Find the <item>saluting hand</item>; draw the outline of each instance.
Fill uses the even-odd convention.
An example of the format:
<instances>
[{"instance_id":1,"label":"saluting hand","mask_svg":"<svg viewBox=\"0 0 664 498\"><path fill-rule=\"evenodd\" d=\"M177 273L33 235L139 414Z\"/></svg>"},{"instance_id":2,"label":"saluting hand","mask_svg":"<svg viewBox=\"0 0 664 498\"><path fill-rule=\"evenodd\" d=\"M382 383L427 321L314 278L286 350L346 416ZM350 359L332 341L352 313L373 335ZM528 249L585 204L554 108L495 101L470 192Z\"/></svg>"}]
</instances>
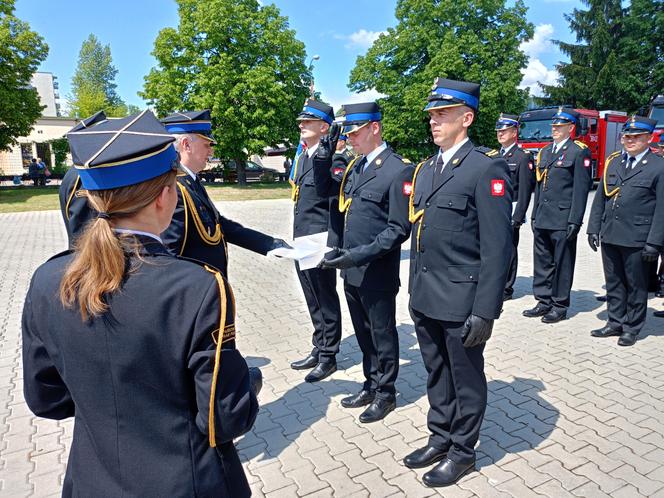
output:
<instances>
[{"instance_id":1,"label":"saluting hand","mask_svg":"<svg viewBox=\"0 0 664 498\"><path fill-rule=\"evenodd\" d=\"M462 337L463 345L468 348L474 347L486 343L491 336L494 321L485 319L476 315L471 314L465 322Z\"/></svg>"},{"instance_id":2,"label":"saluting hand","mask_svg":"<svg viewBox=\"0 0 664 498\"><path fill-rule=\"evenodd\" d=\"M335 153L341 129L338 123L332 123L329 129L328 135L325 135L320 138L319 145L316 152L316 158L323 160L331 160Z\"/></svg>"}]
</instances>

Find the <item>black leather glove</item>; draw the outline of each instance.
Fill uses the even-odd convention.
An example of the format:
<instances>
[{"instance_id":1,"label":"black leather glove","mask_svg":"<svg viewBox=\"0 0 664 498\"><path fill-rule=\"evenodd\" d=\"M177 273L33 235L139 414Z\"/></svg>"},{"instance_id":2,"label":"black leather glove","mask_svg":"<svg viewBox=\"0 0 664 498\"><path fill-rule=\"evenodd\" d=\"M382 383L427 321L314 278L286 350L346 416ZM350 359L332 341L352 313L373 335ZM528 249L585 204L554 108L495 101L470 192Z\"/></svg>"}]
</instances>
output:
<instances>
[{"instance_id":1,"label":"black leather glove","mask_svg":"<svg viewBox=\"0 0 664 498\"><path fill-rule=\"evenodd\" d=\"M591 249L596 253L598 248L600 244L599 234L588 234L588 243Z\"/></svg>"},{"instance_id":2,"label":"black leather glove","mask_svg":"<svg viewBox=\"0 0 664 498\"><path fill-rule=\"evenodd\" d=\"M287 242L282 239L276 238L274 238L273 241L272 245L269 250L272 250L280 248L292 249L292 248ZM280 258L282 256L275 256Z\"/></svg>"},{"instance_id":3,"label":"black leather glove","mask_svg":"<svg viewBox=\"0 0 664 498\"><path fill-rule=\"evenodd\" d=\"M338 123L332 123L329 129L328 135L325 135L320 138L319 145L316 151L316 157L321 160L331 160L336 152L336 148L341 129Z\"/></svg>"},{"instance_id":4,"label":"black leather glove","mask_svg":"<svg viewBox=\"0 0 664 498\"><path fill-rule=\"evenodd\" d=\"M511 225L513 229L518 230L522 225L522 223L518 221L514 220L511 220Z\"/></svg>"},{"instance_id":5,"label":"black leather glove","mask_svg":"<svg viewBox=\"0 0 664 498\"><path fill-rule=\"evenodd\" d=\"M493 320L488 320L478 316L471 314L464 323L464 328L462 336L463 345L468 348L477 346L483 344L488 341L492 334Z\"/></svg>"},{"instance_id":6,"label":"black leather glove","mask_svg":"<svg viewBox=\"0 0 664 498\"><path fill-rule=\"evenodd\" d=\"M249 367L248 370L249 373L250 387L253 393L257 396L261 390L263 385L262 374L261 370L257 367Z\"/></svg>"},{"instance_id":7,"label":"black leather glove","mask_svg":"<svg viewBox=\"0 0 664 498\"><path fill-rule=\"evenodd\" d=\"M334 255L327 254L323 260L319 265L319 268L324 269L345 269L350 268L356 266L356 265L352 259L349 251L345 249L338 249Z\"/></svg>"},{"instance_id":8,"label":"black leather glove","mask_svg":"<svg viewBox=\"0 0 664 498\"><path fill-rule=\"evenodd\" d=\"M568 241L574 238L578 235L580 228L580 226L575 224L570 223L567 227L567 231L566 238Z\"/></svg>"},{"instance_id":9,"label":"black leather glove","mask_svg":"<svg viewBox=\"0 0 664 498\"><path fill-rule=\"evenodd\" d=\"M652 245L646 244L643 249L641 254L643 261L648 262L654 262L658 259L660 252L658 248Z\"/></svg>"}]
</instances>

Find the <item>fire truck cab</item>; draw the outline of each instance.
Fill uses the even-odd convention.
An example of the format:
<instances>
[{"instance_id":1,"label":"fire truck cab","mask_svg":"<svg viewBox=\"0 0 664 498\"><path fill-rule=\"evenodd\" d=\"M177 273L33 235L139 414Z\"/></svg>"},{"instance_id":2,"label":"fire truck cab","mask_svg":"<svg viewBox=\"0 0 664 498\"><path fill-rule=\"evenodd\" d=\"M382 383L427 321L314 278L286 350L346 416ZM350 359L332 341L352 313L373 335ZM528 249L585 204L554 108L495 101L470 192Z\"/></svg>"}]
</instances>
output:
<instances>
[{"instance_id":1,"label":"fire truck cab","mask_svg":"<svg viewBox=\"0 0 664 498\"><path fill-rule=\"evenodd\" d=\"M664 135L664 95L658 95L653 98L649 108L648 117L657 121L656 127L652 137L652 143L654 144L659 143L662 139L662 135Z\"/></svg>"},{"instance_id":2,"label":"fire truck cab","mask_svg":"<svg viewBox=\"0 0 664 498\"><path fill-rule=\"evenodd\" d=\"M623 112L610 110L602 111L583 109L575 109L580 115L579 121L572 134L572 139L583 142L591 150L593 180L599 180L603 172L605 160L612 152L621 149L620 134L623 125L627 120L627 114ZM560 106L553 106L528 110L521 114L518 141L522 148L530 151L536 156L540 149L552 142L551 129L551 120L558 110Z\"/></svg>"}]
</instances>

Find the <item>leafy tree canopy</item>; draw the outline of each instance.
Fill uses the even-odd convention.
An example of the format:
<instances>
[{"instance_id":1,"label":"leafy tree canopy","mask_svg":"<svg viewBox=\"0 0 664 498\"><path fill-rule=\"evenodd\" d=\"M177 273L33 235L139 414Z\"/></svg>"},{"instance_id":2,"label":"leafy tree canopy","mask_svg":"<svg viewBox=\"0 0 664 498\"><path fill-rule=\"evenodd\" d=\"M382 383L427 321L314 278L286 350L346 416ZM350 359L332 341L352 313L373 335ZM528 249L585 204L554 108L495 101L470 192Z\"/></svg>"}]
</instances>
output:
<instances>
[{"instance_id":1,"label":"leafy tree canopy","mask_svg":"<svg viewBox=\"0 0 664 498\"><path fill-rule=\"evenodd\" d=\"M525 18L526 8L521 0L517 0L513 7L507 7L505 0L398 0L396 10L397 25L379 37L365 55L358 58L350 76L349 88L354 91L376 90L387 96L379 101L383 111L384 137L401 153L413 159L422 158L432 153L435 147L431 139L427 115L423 110L433 82L436 76L481 83L480 111L471 129L471 135L477 143L488 144L495 142L494 123L500 112L521 112L525 107L527 91L518 89L522 76L520 70L526 66L527 58L519 48L519 44L533 35L533 27Z\"/></svg>"},{"instance_id":2,"label":"leafy tree canopy","mask_svg":"<svg viewBox=\"0 0 664 498\"><path fill-rule=\"evenodd\" d=\"M40 64L48 56L48 47L41 36L30 29L29 25L14 16L15 0L0 0L0 150L8 150L10 146L16 144L17 137L28 135L34 123L40 116L43 109L37 92L30 84L33 73L37 70Z\"/></svg>"},{"instance_id":3,"label":"leafy tree canopy","mask_svg":"<svg viewBox=\"0 0 664 498\"><path fill-rule=\"evenodd\" d=\"M238 170L240 181L243 182L243 163L250 154L262 154L264 147L295 143L300 136L294 120L308 94L308 83L312 77L305 63L305 47L289 27L287 20L273 4L262 6L255 0L178 0L180 22L177 29L164 28L157 37L153 54L157 60L157 66L146 76L144 90L139 94L163 116L171 112L186 110L211 109L213 121L213 133L217 142L216 153L219 157L235 159L240 166Z\"/></svg>"}]
</instances>

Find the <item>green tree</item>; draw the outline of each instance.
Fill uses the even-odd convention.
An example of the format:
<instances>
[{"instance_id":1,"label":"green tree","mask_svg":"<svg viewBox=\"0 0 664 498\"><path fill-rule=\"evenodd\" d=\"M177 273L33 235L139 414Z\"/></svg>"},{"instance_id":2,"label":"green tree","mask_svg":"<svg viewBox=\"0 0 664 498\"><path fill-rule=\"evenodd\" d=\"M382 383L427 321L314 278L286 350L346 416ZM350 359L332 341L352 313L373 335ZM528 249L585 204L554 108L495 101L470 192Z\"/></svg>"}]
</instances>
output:
<instances>
[{"instance_id":1,"label":"green tree","mask_svg":"<svg viewBox=\"0 0 664 498\"><path fill-rule=\"evenodd\" d=\"M81 46L77 68L72 80L72 94L68 99L71 115L76 117L83 118L91 115L100 110L104 110L108 116L119 117L127 115L127 107L117 93L115 79L118 71L113 64L109 45L102 45L94 34L90 34Z\"/></svg>"},{"instance_id":2,"label":"green tree","mask_svg":"<svg viewBox=\"0 0 664 498\"><path fill-rule=\"evenodd\" d=\"M615 109L633 112L646 105L651 97L664 88L664 16L661 0L634 0L624 9L621 0L582 0L587 10L575 9L565 16L571 29L576 35L576 43L555 42L569 58L569 62L560 62L557 66L560 77L557 85L543 85L546 103L568 103L578 107L597 109Z\"/></svg>"},{"instance_id":3,"label":"green tree","mask_svg":"<svg viewBox=\"0 0 664 498\"><path fill-rule=\"evenodd\" d=\"M16 137L28 135L34 123L40 116L43 108L36 90L30 86L31 77L41 63L48 56L48 47L41 36L30 30L29 25L14 16L14 0L0 0L0 150L7 150L13 145L17 143Z\"/></svg>"},{"instance_id":4,"label":"green tree","mask_svg":"<svg viewBox=\"0 0 664 498\"><path fill-rule=\"evenodd\" d=\"M425 157L435 149L430 134L427 115L423 110L433 82L436 76L482 83L480 110L470 134L477 143L495 143L494 123L500 112L521 112L525 106L527 91L517 89L522 77L520 70L527 65L527 57L519 48L519 44L533 35L533 27L525 18L526 8L521 0L517 0L513 7L506 7L505 0L398 0L395 14L398 24L377 39L365 55L358 58L350 76L349 89L356 91L376 90L387 97L378 100L383 110L384 137L401 153L413 159Z\"/></svg>"},{"instance_id":5,"label":"green tree","mask_svg":"<svg viewBox=\"0 0 664 498\"><path fill-rule=\"evenodd\" d=\"M153 53L158 63L145 78L144 90L139 94L162 115L181 110L212 109L213 133L217 143L215 150L219 157L235 160L238 166L238 177L241 184L245 183L244 163L250 154L263 154L264 147L296 143L299 135L295 122L296 115L308 94L308 83L312 77L305 63L305 48L289 27L287 20L273 4L262 6L255 0L178 0L180 24L177 29L164 28L157 37Z\"/></svg>"}]
</instances>

